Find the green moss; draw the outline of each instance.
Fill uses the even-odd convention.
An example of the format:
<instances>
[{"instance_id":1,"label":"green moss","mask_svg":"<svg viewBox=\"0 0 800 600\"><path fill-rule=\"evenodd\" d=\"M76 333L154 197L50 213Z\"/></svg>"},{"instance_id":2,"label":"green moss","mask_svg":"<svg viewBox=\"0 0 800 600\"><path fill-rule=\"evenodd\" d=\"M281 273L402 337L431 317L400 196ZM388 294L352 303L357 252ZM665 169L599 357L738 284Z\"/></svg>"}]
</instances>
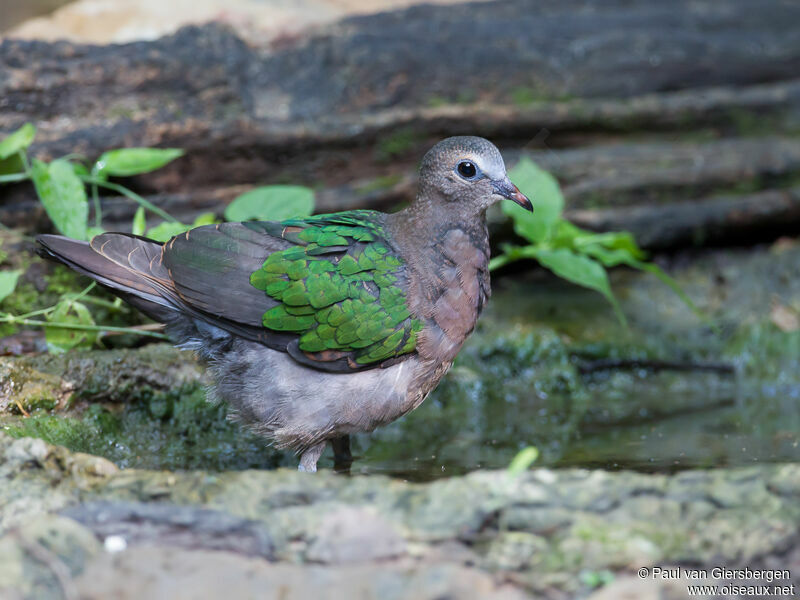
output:
<instances>
[{"instance_id":1,"label":"green moss","mask_svg":"<svg viewBox=\"0 0 800 600\"><path fill-rule=\"evenodd\" d=\"M463 89L458 92L455 101L456 104L469 104L474 103L477 99L477 94L475 90L469 89Z\"/></svg>"},{"instance_id":2,"label":"green moss","mask_svg":"<svg viewBox=\"0 0 800 600\"><path fill-rule=\"evenodd\" d=\"M512 101L515 105L522 106L530 104L537 100L537 96L534 90L528 87L516 87L511 92L511 97Z\"/></svg>"},{"instance_id":3,"label":"green moss","mask_svg":"<svg viewBox=\"0 0 800 600\"><path fill-rule=\"evenodd\" d=\"M420 142L421 136L411 128L403 128L397 130L386 137L378 141L376 152L377 150L378 159L386 161L408 153L412 149Z\"/></svg>"},{"instance_id":4,"label":"green moss","mask_svg":"<svg viewBox=\"0 0 800 600\"><path fill-rule=\"evenodd\" d=\"M510 97L511 101L514 105L523 107L542 102L563 102L573 100L573 96L565 93L560 93L550 89L542 85L534 85L530 86L520 86L513 88L510 92Z\"/></svg>"},{"instance_id":5,"label":"green moss","mask_svg":"<svg viewBox=\"0 0 800 600\"><path fill-rule=\"evenodd\" d=\"M398 174L392 174L394 175L389 175L377 177L357 187L358 193L366 195L367 194L388 190L392 188L402 180L402 176Z\"/></svg>"},{"instance_id":6,"label":"green moss","mask_svg":"<svg viewBox=\"0 0 800 600\"><path fill-rule=\"evenodd\" d=\"M436 95L429 97L427 101L427 105L432 108L435 108L447 105L451 103L445 98L441 96Z\"/></svg>"},{"instance_id":7,"label":"green moss","mask_svg":"<svg viewBox=\"0 0 800 600\"><path fill-rule=\"evenodd\" d=\"M28 418L6 417L5 430L14 437L37 437L73 450L106 457L120 466L154 469L192 469L221 470L255 468L272 468L292 462L292 457L269 449L265 441L226 420L225 405L213 405L206 402L204 389L196 385L172 392L156 394L146 400L123 406L90 405L83 413L75 416L56 415L39 412Z\"/></svg>"},{"instance_id":8,"label":"green moss","mask_svg":"<svg viewBox=\"0 0 800 600\"><path fill-rule=\"evenodd\" d=\"M132 119L135 115L135 111L129 107L121 105L116 105L109 107L107 114L108 118L113 119Z\"/></svg>"},{"instance_id":9,"label":"green moss","mask_svg":"<svg viewBox=\"0 0 800 600\"><path fill-rule=\"evenodd\" d=\"M731 337L726 344L725 355L733 360L750 376L777 384L784 382L792 383L796 386L800 384L800 335L800 331L783 332L770 322L760 322L742 326Z\"/></svg>"}]
</instances>

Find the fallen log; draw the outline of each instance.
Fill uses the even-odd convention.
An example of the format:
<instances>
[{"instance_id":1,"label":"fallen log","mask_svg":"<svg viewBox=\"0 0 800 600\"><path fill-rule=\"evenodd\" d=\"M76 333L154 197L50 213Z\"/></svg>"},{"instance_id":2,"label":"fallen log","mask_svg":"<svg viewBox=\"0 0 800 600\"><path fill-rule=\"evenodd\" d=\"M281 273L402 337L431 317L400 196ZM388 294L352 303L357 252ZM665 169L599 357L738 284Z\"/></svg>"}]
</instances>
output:
<instances>
[{"instance_id":1,"label":"fallen log","mask_svg":"<svg viewBox=\"0 0 800 600\"><path fill-rule=\"evenodd\" d=\"M747 244L773 240L783 236L796 236L800 219L800 187L796 186L785 190L769 190L742 196L720 196L689 203L681 202L648 206L567 211L565 216L576 225L597 231L631 231L641 246L653 250L662 250L696 246Z\"/></svg>"},{"instance_id":2,"label":"fallen log","mask_svg":"<svg viewBox=\"0 0 800 600\"><path fill-rule=\"evenodd\" d=\"M532 5L522 0L447 6L419 6L405 10L354 18L270 48L248 47L233 31L217 25L187 28L157 41L105 46L6 40L0 44L0 130L7 131L30 119L41 128L37 151L50 156L80 151L91 159L110 147L144 145L178 146L188 150L188 157L162 173L142 179L149 191L168 192L290 176L331 186L353 179L355 169L368 174L391 159L415 164L419 151L439 136L468 132L527 143L547 128L550 144L576 143L595 131L685 130L705 123L736 127L742 111L760 118L800 114L800 87L795 66L800 59L800 46L792 26L800 17L800 6L789 3L754 4L744 0L725 3L680 1L669 5L615 0L598 5L579 0L549 0Z\"/></svg>"},{"instance_id":3,"label":"fallen log","mask_svg":"<svg viewBox=\"0 0 800 600\"><path fill-rule=\"evenodd\" d=\"M699 231L709 219L717 224L710 239L724 240L726 232L746 230L746 222L727 227L733 213L717 197L729 192L750 194L791 185L800 170L800 143L790 133L800 117L800 82L793 67L800 58L800 43L791 25L800 14L800 5L771 3L757 7L745 0L726 3L681 1L668 7L640 1L613 0L600 6L577 0L548 0L533 7L523 0L501 0L484 4L428 6L356 18L268 47L249 47L230 30L217 25L187 28L157 41L105 46L6 40L0 43L0 132L33 120L40 130L32 152L44 158L76 152L92 159L111 147L146 145L182 147L188 154L161 171L126 181L137 191L186 221L209 209L217 213L240 192L255 184L291 181L315 187L321 212L369 206L388 210L411 198L419 156L434 140L446 135L475 132L495 139L513 159L527 152L561 179L572 218L596 228L625 222L648 230L644 245L662 249L687 240L686 234L660 234L642 223L658 221L665 205L682 202L680 231ZM0 223L41 231L48 223L26 184L0 189ZM794 211L783 202L769 202L759 209L758 236L768 235L764 223L795 227ZM127 229L134 206L116 197L103 198L108 227ZM622 219L622 205L637 207L637 218ZM690 208L699 201L710 213Z\"/></svg>"}]
</instances>

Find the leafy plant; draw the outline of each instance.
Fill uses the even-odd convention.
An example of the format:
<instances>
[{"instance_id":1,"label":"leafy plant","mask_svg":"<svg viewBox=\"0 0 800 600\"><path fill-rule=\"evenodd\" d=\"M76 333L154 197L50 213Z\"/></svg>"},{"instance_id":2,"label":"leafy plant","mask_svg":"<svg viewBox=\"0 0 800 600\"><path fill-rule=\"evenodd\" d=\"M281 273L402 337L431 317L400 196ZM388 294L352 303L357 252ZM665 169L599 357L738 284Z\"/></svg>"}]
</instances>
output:
<instances>
[{"instance_id":1,"label":"leafy plant","mask_svg":"<svg viewBox=\"0 0 800 600\"><path fill-rule=\"evenodd\" d=\"M45 326L45 337L48 349L51 353L59 353L75 347L91 347L97 339L98 331L90 329L67 328L62 326L68 324L90 326L94 326L95 322L87 306L78 300L67 297L63 297L55 306L53 311L46 315L47 321L53 325Z\"/></svg>"},{"instance_id":2,"label":"leafy plant","mask_svg":"<svg viewBox=\"0 0 800 600\"><path fill-rule=\"evenodd\" d=\"M301 186L285 185L273 185L275 186L260 187L244 193L226 207L224 214L227 221L244 221L254 219L264 219L267 214L270 220L278 221L296 217L308 216L313 212L314 204L314 195L312 190Z\"/></svg>"},{"instance_id":3,"label":"leafy plant","mask_svg":"<svg viewBox=\"0 0 800 600\"><path fill-rule=\"evenodd\" d=\"M625 325L626 320L619 304L611 289L606 268L623 265L653 274L672 289L692 310L702 317L690 298L681 290L677 283L656 264L646 261L646 255L638 246L630 232L617 232L595 233L581 229L563 218L564 200L559 184L552 175L527 158L523 158L508 174L522 192L534 199L535 214L509 203L503 203L503 211L512 218L515 232L530 243L523 246L507 244L501 247L503 253L490 261L490 269L496 269L517 260L532 259L562 278L600 293L611 305L618 319Z\"/></svg>"},{"instance_id":4,"label":"leafy plant","mask_svg":"<svg viewBox=\"0 0 800 600\"><path fill-rule=\"evenodd\" d=\"M27 151L35 138L36 130L33 124L27 123L0 141L0 184L31 181L44 209L57 230L68 237L85 240L104 232L99 189L106 189L139 204L131 225L131 233L163 242L191 228L216 223L214 213L201 214L190 224L183 223L130 189L109 179L113 177L126 177L148 173L165 166L183 155L183 150L171 148L126 148L106 151L90 166L73 154L47 162L35 158L30 161ZM52 352L59 352L77 346L90 346L98 340L101 332L135 333L165 338L162 334L142 328L131 328L96 325L87 304L112 304L104 299L87 295L96 284L92 284L79 294L63 294L55 305L21 315L0 312L0 322L45 328L47 345ZM237 197L225 210L226 219L236 221L253 219L274 220L311 215L314 207L314 196L311 190L298 186L263 186ZM17 287L21 271L0 271L0 303ZM162 221L148 228L147 220L148 212ZM94 222L89 222L89 195L93 204ZM38 316L46 320L31 319Z\"/></svg>"},{"instance_id":5,"label":"leafy plant","mask_svg":"<svg viewBox=\"0 0 800 600\"><path fill-rule=\"evenodd\" d=\"M0 271L0 302L1 302L12 293L16 287L21 271L19 270L15 270L11 271Z\"/></svg>"},{"instance_id":6,"label":"leafy plant","mask_svg":"<svg viewBox=\"0 0 800 600\"><path fill-rule=\"evenodd\" d=\"M516 454L507 468L507 472L511 475L516 476L527 470L539 457L539 450L534 446L527 446Z\"/></svg>"}]
</instances>

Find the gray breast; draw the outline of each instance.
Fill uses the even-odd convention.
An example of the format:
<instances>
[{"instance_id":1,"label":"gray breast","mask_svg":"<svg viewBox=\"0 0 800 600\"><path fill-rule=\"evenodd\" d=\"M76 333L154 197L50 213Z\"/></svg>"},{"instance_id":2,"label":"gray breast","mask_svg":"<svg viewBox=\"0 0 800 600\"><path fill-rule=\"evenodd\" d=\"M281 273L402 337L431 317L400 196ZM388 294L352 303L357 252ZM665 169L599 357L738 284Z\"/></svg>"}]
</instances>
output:
<instances>
[{"instance_id":1,"label":"gray breast","mask_svg":"<svg viewBox=\"0 0 800 600\"><path fill-rule=\"evenodd\" d=\"M212 360L210 368L217 382L216 395L232 407L231 417L246 424L259 433L273 439L277 446L301 450L329 438L351 433L367 431L397 419L411 408L406 401L408 388L418 369L418 360L414 356L390 367L344 374L323 372L300 365L286 354L243 339L234 339L228 352Z\"/></svg>"}]
</instances>

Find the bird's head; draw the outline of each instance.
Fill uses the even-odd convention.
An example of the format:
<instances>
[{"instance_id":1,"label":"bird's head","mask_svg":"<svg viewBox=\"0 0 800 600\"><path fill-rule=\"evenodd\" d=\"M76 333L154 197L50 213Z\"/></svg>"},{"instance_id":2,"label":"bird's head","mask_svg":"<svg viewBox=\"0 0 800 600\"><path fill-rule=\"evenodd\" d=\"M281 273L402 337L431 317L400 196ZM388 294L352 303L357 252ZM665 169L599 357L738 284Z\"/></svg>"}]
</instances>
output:
<instances>
[{"instance_id":1,"label":"bird's head","mask_svg":"<svg viewBox=\"0 0 800 600\"><path fill-rule=\"evenodd\" d=\"M472 136L449 137L438 143L429 150L423 158L420 171L420 195L424 197L436 198L455 209L461 211L481 213L494 203L504 198L511 200L529 211L534 211L531 201L509 180L502 156L496 146L484 138Z\"/></svg>"}]
</instances>

